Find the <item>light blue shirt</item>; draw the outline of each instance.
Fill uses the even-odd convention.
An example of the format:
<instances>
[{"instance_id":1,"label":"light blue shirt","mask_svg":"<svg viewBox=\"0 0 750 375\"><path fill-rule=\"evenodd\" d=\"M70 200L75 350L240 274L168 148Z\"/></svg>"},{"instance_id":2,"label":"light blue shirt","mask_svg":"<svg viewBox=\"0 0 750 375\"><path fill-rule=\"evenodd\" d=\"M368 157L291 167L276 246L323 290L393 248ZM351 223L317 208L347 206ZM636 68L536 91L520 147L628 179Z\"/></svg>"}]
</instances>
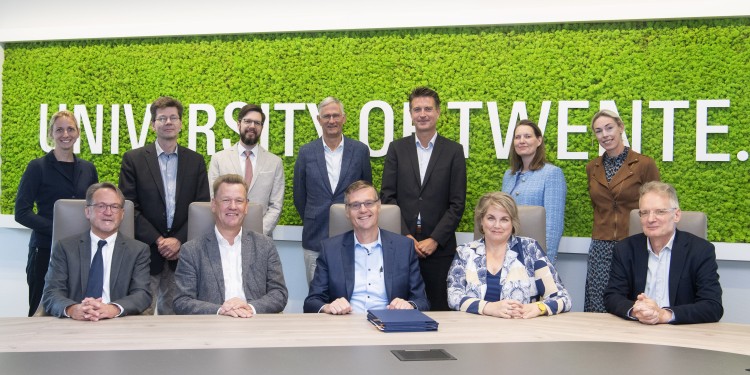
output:
<instances>
[{"instance_id":1,"label":"light blue shirt","mask_svg":"<svg viewBox=\"0 0 750 375\"><path fill-rule=\"evenodd\" d=\"M567 188L565 178L561 169L547 162L541 169L534 171L511 173L510 168L505 172L502 185L502 191L511 195L518 205L541 206L545 207L547 257L554 263L558 253L559 244L563 233Z\"/></svg>"},{"instance_id":2,"label":"light blue shirt","mask_svg":"<svg viewBox=\"0 0 750 375\"><path fill-rule=\"evenodd\" d=\"M669 277L671 257L671 251L673 244L675 233L673 233L670 239L663 249L660 250L658 256L653 250L650 242L647 238L648 260L648 268L645 288L644 292L648 297L652 299L661 307L666 307L670 306L669 297Z\"/></svg>"},{"instance_id":3,"label":"light blue shirt","mask_svg":"<svg viewBox=\"0 0 750 375\"><path fill-rule=\"evenodd\" d=\"M383 256L381 237L379 231L377 241L369 244L361 244L355 234L354 239L354 250L355 260L354 269L355 273L354 282L354 286L350 304L354 313L365 313L369 309L385 309L389 303L384 281Z\"/></svg>"},{"instance_id":4,"label":"light blue shirt","mask_svg":"<svg viewBox=\"0 0 750 375\"><path fill-rule=\"evenodd\" d=\"M420 176L420 184L423 184L426 172L431 156L437 136L437 131L435 133L428 143L427 147L423 147L419 140L415 135L415 140L417 152L419 168ZM421 223L421 212L419 212L417 220L417 224L420 225Z\"/></svg>"},{"instance_id":5,"label":"light blue shirt","mask_svg":"<svg viewBox=\"0 0 750 375\"><path fill-rule=\"evenodd\" d=\"M166 153L161 147L157 141L155 143L161 175L165 191L166 201L167 227L171 229L174 217L176 201L176 182L178 163L177 147L173 153Z\"/></svg>"},{"instance_id":6,"label":"light blue shirt","mask_svg":"<svg viewBox=\"0 0 750 375\"><path fill-rule=\"evenodd\" d=\"M340 144L333 150L323 141L325 159L328 177L332 192L335 192L339 181L344 149L344 138L342 135Z\"/></svg>"}]
</instances>

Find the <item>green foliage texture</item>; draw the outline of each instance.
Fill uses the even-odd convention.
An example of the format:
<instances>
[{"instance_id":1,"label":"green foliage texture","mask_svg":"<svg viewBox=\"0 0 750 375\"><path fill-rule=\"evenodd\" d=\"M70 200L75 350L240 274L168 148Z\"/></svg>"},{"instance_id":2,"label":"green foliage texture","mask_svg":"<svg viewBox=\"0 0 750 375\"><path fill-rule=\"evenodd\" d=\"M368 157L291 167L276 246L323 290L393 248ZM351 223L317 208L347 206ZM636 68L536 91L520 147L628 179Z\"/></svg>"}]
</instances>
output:
<instances>
[{"instance_id":1,"label":"green foliage texture","mask_svg":"<svg viewBox=\"0 0 750 375\"><path fill-rule=\"evenodd\" d=\"M643 100L643 153L654 157L664 180L677 186L683 209L706 211L709 216L709 236L712 241L750 242L749 163L736 159L737 152L750 148L750 18L709 20L358 31L26 43L6 44L3 74L2 179L2 213L12 213L19 179L29 161L42 155L38 142L40 103L49 103L51 114L59 104L85 104L93 123L96 103L105 105L104 155L90 155L82 133L82 158L95 162L102 180L117 181L121 156L109 154L110 105L132 103L138 128L146 105L161 95L171 95L186 103L209 103L217 109L217 125L222 124L223 110L230 102L272 103L269 127L270 152L284 155L284 111L273 111L273 103L314 103L331 94L345 101L348 117L344 133L358 139L360 108L370 100L384 100L394 108L396 139L402 134L403 105L411 88L425 84L437 89L444 101L496 101L504 135L514 101L526 101L530 119L538 119L542 101L553 101L545 134L549 160L563 169L568 183L565 236L590 236L592 217L583 160L557 160L557 100L590 100L590 108L570 111L570 124L587 125L600 100L615 100L630 135L632 100ZM472 232L473 207L482 193L499 189L508 160L496 160L486 103L481 110L471 110L468 204L459 231ZM732 107L710 110L709 124L729 125L729 134L713 134L708 137L709 152L729 152L731 162L695 162L696 99L730 99ZM651 100L690 100L690 108L676 110L673 162L662 162L662 110L647 108ZM300 225L300 219L292 203L293 157L282 157L286 174L286 199L280 224ZM309 114L295 116L294 150L317 137ZM459 113L443 106L438 132L459 141ZM591 131L569 136L569 151L587 151L592 159L598 148ZM370 145L374 150L383 147L383 113L373 110L369 120ZM120 155L130 146L124 115L120 114ZM379 187L384 158L372 158L374 182ZM217 141L223 138L238 139L227 126L214 126ZM205 137L199 134L197 151L206 154ZM187 129L183 129L180 142L187 146Z\"/></svg>"}]
</instances>

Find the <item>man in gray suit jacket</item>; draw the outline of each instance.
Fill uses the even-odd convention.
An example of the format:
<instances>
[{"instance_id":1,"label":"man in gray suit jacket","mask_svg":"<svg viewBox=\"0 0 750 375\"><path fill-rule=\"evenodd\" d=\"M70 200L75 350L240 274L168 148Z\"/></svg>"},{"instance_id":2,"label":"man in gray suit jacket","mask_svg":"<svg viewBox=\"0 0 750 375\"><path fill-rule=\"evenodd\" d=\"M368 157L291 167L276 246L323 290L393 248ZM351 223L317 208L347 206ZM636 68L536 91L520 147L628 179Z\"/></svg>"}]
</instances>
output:
<instances>
[{"instance_id":1,"label":"man in gray suit jacket","mask_svg":"<svg viewBox=\"0 0 750 375\"><path fill-rule=\"evenodd\" d=\"M251 232L244 232L242 226L247 211L248 201L246 196L247 186L243 178L235 173L218 177L213 185L214 196L210 203L216 224L214 230L207 233L182 245L180 261L175 273L177 290L174 302L174 309L177 314L215 314L246 318L251 317L257 313L277 313L283 311L288 297L279 256L272 239L264 235Z\"/></svg>"},{"instance_id":2,"label":"man in gray suit jacket","mask_svg":"<svg viewBox=\"0 0 750 375\"><path fill-rule=\"evenodd\" d=\"M320 241L328 238L329 224L329 207L335 203L343 203L345 189L352 183L359 180L373 182L369 154L369 147L359 141L343 136L343 125L346 120L343 104L335 97L327 97L318 106L319 114L317 118L322 130L321 137L301 147L295 165L293 183L294 204L303 222L302 244L304 251L304 258L308 284L312 280L318 255L321 249Z\"/></svg>"},{"instance_id":3,"label":"man in gray suit jacket","mask_svg":"<svg viewBox=\"0 0 750 375\"><path fill-rule=\"evenodd\" d=\"M146 244L124 236L117 231L124 215L124 197L121 191L111 183L97 183L89 187L86 194L86 203L85 214L91 225L91 230L62 240L54 244L49 269L46 276L42 302L46 312L54 316L93 321L141 313L150 305L149 274L150 250Z\"/></svg>"},{"instance_id":4,"label":"man in gray suit jacket","mask_svg":"<svg viewBox=\"0 0 750 375\"><path fill-rule=\"evenodd\" d=\"M220 175L233 174L244 176L249 188L247 195L249 202L261 205L264 209L263 220L263 233L271 237L281 213L284 197L285 182L284 177L284 171L281 158L269 152L258 144L262 132L266 117L259 106L252 104L248 104L240 109L236 125L240 135L240 141L236 144L213 155L211 159L208 173L209 185L213 183Z\"/></svg>"}]
</instances>

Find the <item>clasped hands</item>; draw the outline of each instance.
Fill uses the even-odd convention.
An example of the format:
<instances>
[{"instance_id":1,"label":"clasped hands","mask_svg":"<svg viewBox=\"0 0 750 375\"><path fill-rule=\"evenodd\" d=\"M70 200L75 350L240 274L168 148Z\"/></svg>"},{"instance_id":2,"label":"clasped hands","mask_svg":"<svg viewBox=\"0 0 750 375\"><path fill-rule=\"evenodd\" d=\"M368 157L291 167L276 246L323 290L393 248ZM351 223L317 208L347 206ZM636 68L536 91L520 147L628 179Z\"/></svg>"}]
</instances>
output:
<instances>
[{"instance_id":1,"label":"clasped hands","mask_svg":"<svg viewBox=\"0 0 750 375\"><path fill-rule=\"evenodd\" d=\"M541 311L535 303L523 304L518 301L508 299L510 300L503 300L495 302L488 302L483 309L482 314L508 319L530 319L541 315Z\"/></svg>"},{"instance_id":2,"label":"clasped hands","mask_svg":"<svg viewBox=\"0 0 750 375\"><path fill-rule=\"evenodd\" d=\"M670 310L661 308L654 300L649 298L645 293L638 294L638 296L630 312L630 315L641 323L653 325L656 324L668 323L672 318L672 313Z\"/></svg>"},{"instance_id":3,"label":"clasped hands","mask_svg":"<svg viewBox=\"0 0 750 375\"><path fill-rule=\"evenodd\" d=\"M162 256L168 260L174 260L178 259L181 243L179 240L173 237L163 238L165 237L159 236L156 241L157 248L159 252Z\"/></svg>"},{"instance_id":4,"label":"clasped hands","mask_svg":"<svg viewBox=\"0 0 750 375\"><path fill-rule=\"evenodd\" d=\"M217 314L239 318L250 318L254 315L252 307L245 300L235 297L225 301L219 309Z\"/></svg>"},{"instance_id":5,"label":"clasped hands","mask_svg":"<svg viewBox=\"0 0 750 375\"><path fill-rule=\"evenodd\" d=\"M75 320L88 321L96 321L113 318L120 314L120 309L116 305L103 303L101 297L99 298L86 297L80 304L75 304L67 307L66 312L69 317Z\"/></svg>"},{"instance_id":6,"label":"clasped hands","mask_svg":"<svg viewBox=\"0 0 750 375\"><path fill-rule=\"evenodd\" d=\"M343 315L348 314L352 312L352 308L349 302L346 298L340 297L332 302L323 306L321 312L334 315ZM414 309L414 306L406 300L399 298L394 298L391 303L387 305L387 309Z\"/></svg>"},{"instance_id":7,"label":"clasped hands","mask_svg":"<svg viewBox=\"0 0 750 375\"><path fill-rule=\"evenodd\" d=\"M416 252L419 258L425 258L433 254L439 245L435 240L431 238L427 238L421 241L417 241L412 235L405 236L413 240Z\"/></svg>"}]
</instances>

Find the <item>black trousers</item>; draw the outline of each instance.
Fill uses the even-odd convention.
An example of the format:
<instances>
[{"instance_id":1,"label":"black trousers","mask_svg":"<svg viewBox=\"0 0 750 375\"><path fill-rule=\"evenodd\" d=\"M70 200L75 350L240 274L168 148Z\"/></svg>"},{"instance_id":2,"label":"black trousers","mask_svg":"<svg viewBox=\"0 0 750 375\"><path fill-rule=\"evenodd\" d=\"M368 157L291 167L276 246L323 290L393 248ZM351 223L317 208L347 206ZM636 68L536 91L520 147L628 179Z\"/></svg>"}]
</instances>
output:
<instances>
[{"instance_id":1,"label":"black trousers","mask_svg":"<svg viewBox=\"0 0 750 375\"><path fill-rule=\"evenodd\" d=\"M27 265L26 269L28 289L29 289L29 311L28 316L32 317L37 310L41 300L45 282L45 277L48 269L50 258L50 248L29 247L29 251Z\"/></svg>"},{"instance_id":2,"label":"black trousers","mask_svg":"<svg viewBox=\"0 0 750 375\"><path fill-rule=\"evenodd\" d=\"M420 269L422 277L425 283L425 289L427 297L430 303L430 311L449 311L447 299L447 276L453 260L453 256L437 256L432 255L424 259L420 259Z\"/></svg>"}]
</instances>

